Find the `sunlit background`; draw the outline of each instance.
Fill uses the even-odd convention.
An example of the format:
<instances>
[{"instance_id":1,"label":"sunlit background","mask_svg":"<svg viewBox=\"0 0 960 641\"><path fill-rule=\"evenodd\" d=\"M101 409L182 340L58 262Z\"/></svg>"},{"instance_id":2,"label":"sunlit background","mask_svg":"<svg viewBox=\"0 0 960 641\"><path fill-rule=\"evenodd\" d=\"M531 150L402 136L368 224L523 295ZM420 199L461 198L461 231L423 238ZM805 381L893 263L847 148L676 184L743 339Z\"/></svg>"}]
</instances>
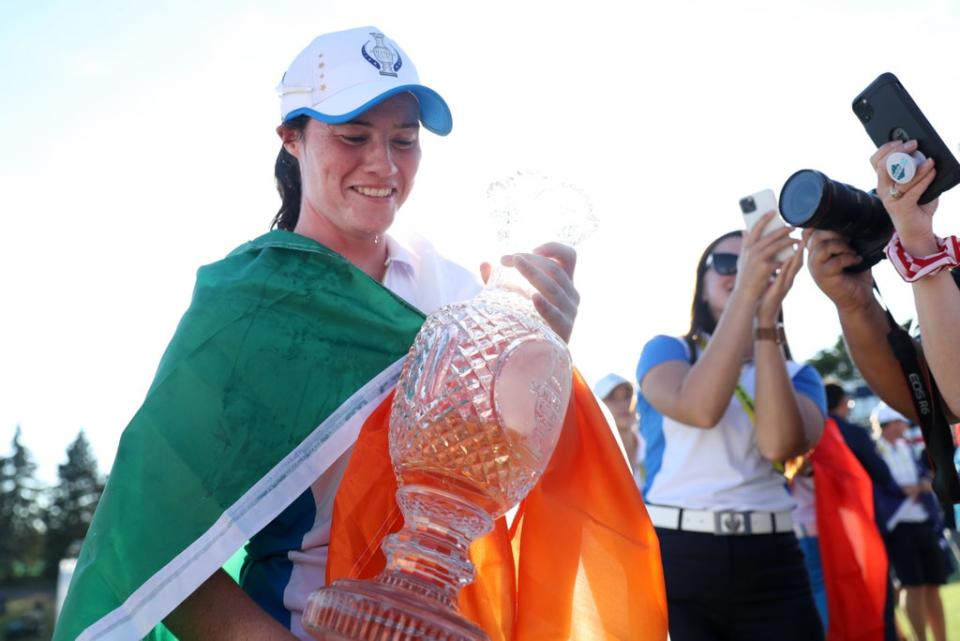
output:
<instances>
[{"instance_id":1,"label":"sunlit background","mask_svg":"<svg viewBox=\"0 0 960 641\"><path fill-rule=\"evenodd\" d=\"M274 89L290 60L319 32L373 24L398 41L419 67L421 80L443 94L454 112L454 132L445 139L426 134L417 188L401 213L402 224L419 230L450 256L473 268L494 252L485 212L487 186L519 169L535 170L588 193L601 226L580 248L576 282L583 299L572 345L575 360L590 382L611 371L631 378L643 342L656 333L681 334L687 325L695 260L711 238L740 225L738 198L767 187L777 190L794 170L810 167L864 188L872 187L871 142L850 110L851 99L882 71L896 72L952 150L960 139L960 75L956 63L960 3L945 0L760 2L694 0L663 2L476 2L66 2L9 0L0 4L0 202L4 240L0 258L0 449L5 451L18 423L44 480L53 481L67 445L83 427L105 472L109 469L120 433L141 402L164 348L189 300L196 269L267 230L278 203L272 180L279 109ZM803 272L786 302L787 332L796 356L804 359L833 344L840 330L832 307ZM911 292L884 263L874 271L897 317L913 316ZM957 232L958 195L944 196L938 228L943 233Z\"/></svg>"}]
</instances>

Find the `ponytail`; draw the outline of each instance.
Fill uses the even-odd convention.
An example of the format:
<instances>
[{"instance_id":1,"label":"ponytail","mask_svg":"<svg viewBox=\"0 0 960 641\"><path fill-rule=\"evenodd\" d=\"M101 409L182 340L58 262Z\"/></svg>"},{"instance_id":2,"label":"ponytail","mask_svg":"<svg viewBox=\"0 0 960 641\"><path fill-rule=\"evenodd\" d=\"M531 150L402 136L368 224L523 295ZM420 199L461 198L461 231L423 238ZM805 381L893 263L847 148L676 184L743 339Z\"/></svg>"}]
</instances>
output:
<instances>
[{"instance_id":1,"label":"ponytail","mask_svg":"<svg viewBox=\"0 0 960 641\"><path fill-rule=\"evenodd\" d=\"M282 146L275 162L275 175L276 187L281 198L281 205L271 224L271 228L275 227L282 230L293 231L298 221L302 196L302 191L299 161ZM297 131L301 135L309 120L309 116L303 115L284 123L283 127Z\"/></svg>"}]
</instances>

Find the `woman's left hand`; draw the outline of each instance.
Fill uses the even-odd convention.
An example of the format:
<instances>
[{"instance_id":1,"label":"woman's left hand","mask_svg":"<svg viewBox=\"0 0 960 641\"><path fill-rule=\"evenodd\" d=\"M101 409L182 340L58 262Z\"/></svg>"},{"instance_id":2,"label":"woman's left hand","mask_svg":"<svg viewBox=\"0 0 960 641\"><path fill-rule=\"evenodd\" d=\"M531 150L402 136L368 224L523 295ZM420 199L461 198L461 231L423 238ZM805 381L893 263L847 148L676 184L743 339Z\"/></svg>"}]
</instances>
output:
<instances>
[{"instance_id":1,"label":"woman's left hand","mask_svg":"<svg viewBox=\"0 0 960 641\"><path fill-rule=\"evenodd\" d=\"M581 297L573 283L577 255L575 249L562 243L550 242L535 248L532 253L520 253L502 257L501 262L504 266L515 267L533 286L537 291L533 296L533 304L550 328L565 342L569 342ZM484 280L488 280L489 264L483 264L481 270Z\"/></svg>"},{"instance_id":2,"label":"woman's left hand","mask_svg":"<svg viewBox=\"0 0 960 641\"><path fill-rule=\"evenodd\" d=\"M756 315L757 327L771 327L776 323L780 313L782 302L794 283L795 277L803 265L803 249L801 244L796 250L793 256L783 263L769 286L763 294L758 305Z\"/></svg>"},{"instance_id":3,"label":"woman's left hand","mask_svg":"<svg viewBox=\"0 0 960 641\"><path fill-rule=\"evenodd\" d=\"M914 256L925 256L938 251L932 227L932 219L938 204L937 199L923 205L918 205L918 200L936 176L933 159L928 158L917 167L915 177L908 183L898 184L893 181L886 170L886 158L895 151L909 154L917 151L917 143L914 139L905 143L898 140L884 144L871 156L870 161L877 174L877 192L893 222L904 248ZM894 199L894 186L900 195Z\"/></svg>"}]
</instances>

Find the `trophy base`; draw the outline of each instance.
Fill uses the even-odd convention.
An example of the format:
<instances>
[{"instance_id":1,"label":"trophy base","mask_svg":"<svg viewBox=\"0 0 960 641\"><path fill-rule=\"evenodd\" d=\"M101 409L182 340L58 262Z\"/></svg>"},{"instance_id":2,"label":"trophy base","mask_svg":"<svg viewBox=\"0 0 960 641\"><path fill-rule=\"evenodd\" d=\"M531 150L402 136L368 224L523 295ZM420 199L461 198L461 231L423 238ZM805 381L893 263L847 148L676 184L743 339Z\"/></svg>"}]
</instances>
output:
<instances>
[{"instance_id":1,"label":"trophy base","mask_svg":"<svg viewBox=\"0 0 960 641\"><path fill-rule=\"evenodd\" d=\"M305 628L314 638L324 641L440 641L489 641L489 637L482 629L453 611L424 600L422 596L373 581L340 579L310 595L302 620Z\"/></svg>"}]
</instances>

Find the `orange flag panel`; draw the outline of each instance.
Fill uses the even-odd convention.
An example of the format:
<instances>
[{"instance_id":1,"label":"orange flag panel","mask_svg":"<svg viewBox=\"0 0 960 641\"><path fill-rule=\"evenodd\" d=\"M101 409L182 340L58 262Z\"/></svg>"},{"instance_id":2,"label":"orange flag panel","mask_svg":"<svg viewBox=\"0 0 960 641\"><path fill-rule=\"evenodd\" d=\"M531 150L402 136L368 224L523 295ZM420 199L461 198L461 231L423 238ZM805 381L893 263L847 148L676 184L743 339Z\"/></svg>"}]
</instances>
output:
<instances>
[{"instance_id":1,"label":"orange flag panel","mask_svg":"<svg viewBox=\"0 0 960 641\"><path fill-rule=\"evenodd\" d=\"M461 612L486 630L493 641L575 640L662 641L667 637L667 608L658 541L638 490L614 436L586 383L575 371L572 398L558 445L540 481L520 506L510 531L504 519L498 520L493 531L471 545L471 559L477 568L477 579L460 593ZM384 536L401 528L402 518L394 500L396 480L388 460L388 422L392 395L374 412L363 427L335 501L327 571L327 583L341 577L366 578L375 576L386 564L379 547Z\"/></svg>"}]
</instances>

